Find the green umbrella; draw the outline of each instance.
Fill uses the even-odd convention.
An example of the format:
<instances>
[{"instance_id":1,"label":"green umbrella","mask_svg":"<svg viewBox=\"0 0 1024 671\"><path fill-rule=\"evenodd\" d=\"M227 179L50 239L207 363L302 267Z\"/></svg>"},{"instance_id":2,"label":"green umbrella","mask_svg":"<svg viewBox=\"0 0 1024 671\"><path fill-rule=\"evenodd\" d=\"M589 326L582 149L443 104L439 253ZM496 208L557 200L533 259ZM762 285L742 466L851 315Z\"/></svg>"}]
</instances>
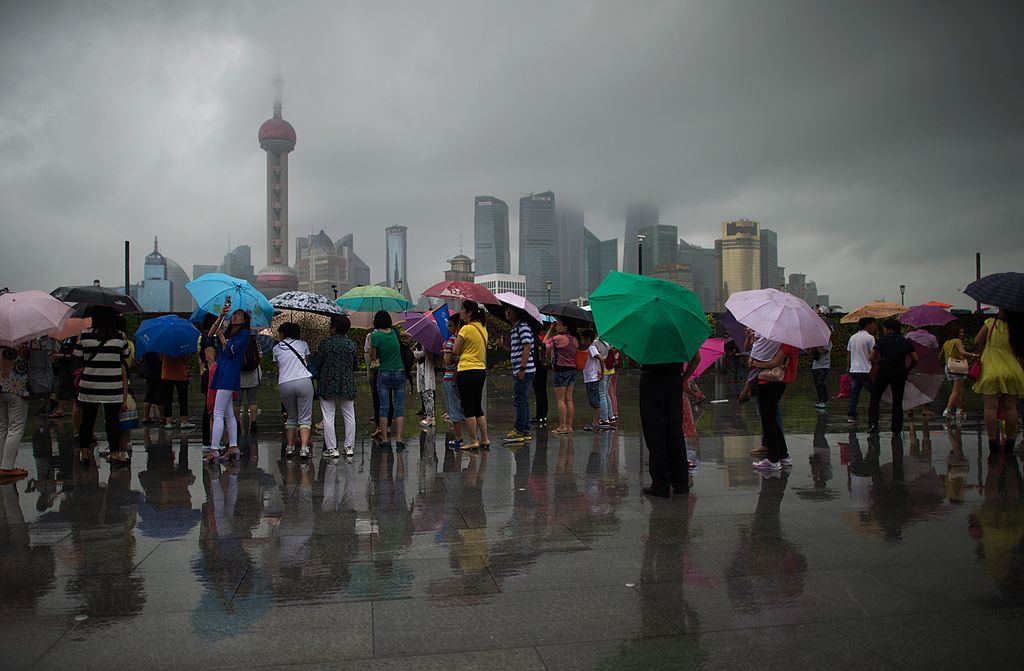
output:
<instances>
[{"instance_id":1,"label":"green umbrella","mask_svg":"<svg viewBox=\"0 0 1024 671\"><path fill-rule=\"evenodd\" d=\"M412 303L395 290L387 287L367 285L356 287L346 292L336 300L337 305L354 312L376 312L380 310L391 312L398 312L407 310L412 307Z\"/></svg>"},{"instance_id":2,"label":"green umbrella","mask_svg":"<svg viewBox=\"0 0 1024 671\"><path fill-rule=\"evenodd\" d=\"M668 281L628 273L611 272L590 297L590 304L599 336L631 358L642 364L672 363L689 361L712 333L699 299L692 291Z\"/></svg>"}]
</instances>

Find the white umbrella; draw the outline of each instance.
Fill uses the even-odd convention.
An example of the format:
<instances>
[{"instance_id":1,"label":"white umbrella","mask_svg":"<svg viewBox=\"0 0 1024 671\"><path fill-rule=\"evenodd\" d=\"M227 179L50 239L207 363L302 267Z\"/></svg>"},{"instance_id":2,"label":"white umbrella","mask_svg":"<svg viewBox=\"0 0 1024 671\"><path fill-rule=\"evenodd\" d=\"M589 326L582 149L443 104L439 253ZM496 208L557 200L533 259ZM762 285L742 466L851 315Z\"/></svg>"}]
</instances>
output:
<instances>
[{"instance_id":1,"label":"white umbrella","mask_svg":"<svg viewBox=\"0 0 1024 671\"><path fill-rule=\"evenodd\" d=\"M801 299L790 294L773 289L761 289L733 293L726 302L726 306L738 322L750 328L760 335L770 340L803 349L824 346L830 341L831 330L814 309Z\"/></svg>"},{"instance_id":2,"label":"white umbrella","mask_svg":"<svg viewBox=\"0 0 1024 671\"><path fill-rule=\"evenodd\" d=\"M34 290L0 295L0 345L10 347L33 339L40 336L56 333L65 325L73 310L63 302L44 292Z\"/></svg>"}]
</instances>

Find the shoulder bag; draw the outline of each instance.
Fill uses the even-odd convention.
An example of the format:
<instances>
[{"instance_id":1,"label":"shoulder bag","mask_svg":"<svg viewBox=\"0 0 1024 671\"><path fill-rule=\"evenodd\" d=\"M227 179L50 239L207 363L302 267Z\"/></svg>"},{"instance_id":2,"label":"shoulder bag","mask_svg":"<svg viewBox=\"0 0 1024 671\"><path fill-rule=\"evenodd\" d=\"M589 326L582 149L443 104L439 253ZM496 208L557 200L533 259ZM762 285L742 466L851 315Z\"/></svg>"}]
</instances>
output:
<instances>
[{"instance_id":1,"label":"shoulder bag","mask_svg":"<svg viewBox=\"0 0 1024 671\"><path fill-rule=\"evenodd\" d=\"M767 382L783 382L787 371L788 354L779 365L769 369L763 369L757 374L758 379Z\"/></svg>"}]
</instances>

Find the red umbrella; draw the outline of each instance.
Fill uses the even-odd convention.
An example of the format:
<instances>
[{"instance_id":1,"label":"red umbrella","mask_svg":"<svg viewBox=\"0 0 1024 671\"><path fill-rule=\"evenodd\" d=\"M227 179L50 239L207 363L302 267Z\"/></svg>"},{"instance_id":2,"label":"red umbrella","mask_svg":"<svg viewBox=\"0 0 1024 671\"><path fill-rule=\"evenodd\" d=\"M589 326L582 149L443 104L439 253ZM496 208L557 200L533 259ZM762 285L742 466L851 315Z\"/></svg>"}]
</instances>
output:
<instances>
[{"instance_id":1,"label":"red umbrella","mask_svg":"<svg viewBox=\"0 0 1024 671\"><path fill-rule=\"evenodd\" d=\"M492 292L482 285L471 282L459 281L444 281L432 286L423 292L424 296L448 299L463 300L471 300L481 304L501 305L499 301Z\"/></svg>"},{"instance_id":2,"label":"red umbrella","mask_svg":"<svg viewBox=\"0 0 1024 671\"><path fill-rule=\"evenodd\" d=\"M954 307L952 304L950 304L935 300L933 300L923 304L926 306L933 307L937 307L947 309Z\"/></svg>"}]
</instances>

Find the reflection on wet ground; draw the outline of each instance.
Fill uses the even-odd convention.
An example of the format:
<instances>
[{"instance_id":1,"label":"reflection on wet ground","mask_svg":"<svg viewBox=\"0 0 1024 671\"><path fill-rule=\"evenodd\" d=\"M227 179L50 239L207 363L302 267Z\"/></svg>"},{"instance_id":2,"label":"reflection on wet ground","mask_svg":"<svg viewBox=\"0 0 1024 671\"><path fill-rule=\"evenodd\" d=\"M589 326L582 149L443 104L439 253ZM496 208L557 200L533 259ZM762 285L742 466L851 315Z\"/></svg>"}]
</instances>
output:
<instances>
[{"instance_id":1,"label":"reflection on wet ground","mask_svg":"<svg viewBox=\"0 0 1024 671\"><path fill-rule=\"evenodd\" d=\"M39 423L18 459L32 477L0 487L0 633L5 668L89 668L127 662L144 669L190 665L265 666L293 664L401 668L676 668L737 666L942 668L972 663L1018 666L1020 655L1012 635L1024 622L1024 496L1020 460L1011 454L989 461L976 423L958 429L916 420L900 438L849 429L838 400L831 415L817 414L808 388L797 387L783 405L794 468L767 479L750 470L749 450L759 443L753 405L705 404L697 412L700 437L687 443L696 466L690 497L649 500L640 494L647 466L631 403L623 402L621 431L558 437L540 429L531 445L471 454L446 450L444 433L411 434L404 452L374 446L363 421L354 459L284 461L269 393L258 437L243 435L243 462L204 467L198 433L137 430L131 468L78 464L68 423ZM509 387L498 381L489 388L492 433L502 435L510 420ZM719 379L709 398L732 398L731 386ZM620 383L620 399L633 398L635 379Z\"/></svg>"}]
</instances>

